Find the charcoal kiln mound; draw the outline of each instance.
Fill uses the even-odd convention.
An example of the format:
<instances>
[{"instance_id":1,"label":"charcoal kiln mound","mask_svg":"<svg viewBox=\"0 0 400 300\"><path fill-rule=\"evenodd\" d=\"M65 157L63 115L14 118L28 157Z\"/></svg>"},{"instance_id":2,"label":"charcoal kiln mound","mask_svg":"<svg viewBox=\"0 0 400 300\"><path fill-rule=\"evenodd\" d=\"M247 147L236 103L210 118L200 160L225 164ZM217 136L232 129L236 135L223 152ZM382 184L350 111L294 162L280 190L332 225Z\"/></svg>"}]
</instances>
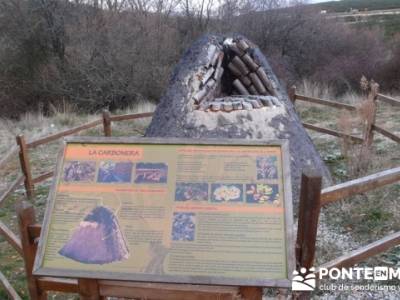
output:
<instances>
[{"instance_id":1,"label":"charcoal kiln mound","mask_svg":"<svg viewBox=\"0 0 400 300\"><path fill-rule=\"evenodd\" d=\"M331 182L330 175L312 141L303 127L299 118L290 100L274 74L267 60L257 46L242 36L223 37L212 35L208 35L197 40L185 54L176 67L166 92L160 101L152 121L146 132L146 137L176 137L197 139L206 138L230 138L254 140L268 140L285 139L289 140L293 196L296 203L298 199L301 173L305 169L311 167L320 170L324 177L325 185Z\"/></svg>"},{"instance_id":2,"label":"charcoal kiln mound","mask_svg":"<svg viewBox=\"0 0 400 300\"><path fill-rule=\"evenodd\" d=\"M58 253L61 255L76 261L87 264L105 264L123 260L129 258L129 251L124 237L117 219L113 212L109 209L103 206L97 206L88 214L74 231L71 237Z\"/></svg>"}]
</instances>

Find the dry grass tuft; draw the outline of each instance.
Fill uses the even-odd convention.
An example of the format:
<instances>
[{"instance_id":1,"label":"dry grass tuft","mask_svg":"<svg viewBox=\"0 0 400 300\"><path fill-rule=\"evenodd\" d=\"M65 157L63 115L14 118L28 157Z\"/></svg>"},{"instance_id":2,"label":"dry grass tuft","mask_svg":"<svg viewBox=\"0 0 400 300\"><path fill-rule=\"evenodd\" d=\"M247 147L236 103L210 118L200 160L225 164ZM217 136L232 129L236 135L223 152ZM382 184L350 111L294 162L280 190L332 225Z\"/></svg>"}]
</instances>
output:
<instances>
[{"instance_id":1,"label":"dry grass tuft","mask_svg":"<svg viewBox=\"0 0 400 300\"><path fill-rule=\"evenodd\" d=\"M355 178L365 174L371 169L371 163L375 155L370 134L371 130L371 126L375 123L376 115L377 111L376 96L378 92L378 85L373 80L369 81L363 76L360 82L362 100L357 105L357 110L355 115L353 116L349 113L342 113L338 119L338 128L342 131L348 134L351 134L353 128L362 128L362 130L364 141L361 145L356 145L349 139L341 139L342 153L346 159L348 169L348 173L351 178Z\"/></svg>"},{"instance_id":2,"label":"dry grass tuft","mask_svg":"<svg viewBox=\"0 0 400 300\"><path fill-rule=\"evenodd\" d=\"M305 79L303 79L297 87L298 91L302 94L310 97L326 99L334 99L334 94L333 89L328 86L329 85L319 83Z\"/></svg>"}]
</instances>

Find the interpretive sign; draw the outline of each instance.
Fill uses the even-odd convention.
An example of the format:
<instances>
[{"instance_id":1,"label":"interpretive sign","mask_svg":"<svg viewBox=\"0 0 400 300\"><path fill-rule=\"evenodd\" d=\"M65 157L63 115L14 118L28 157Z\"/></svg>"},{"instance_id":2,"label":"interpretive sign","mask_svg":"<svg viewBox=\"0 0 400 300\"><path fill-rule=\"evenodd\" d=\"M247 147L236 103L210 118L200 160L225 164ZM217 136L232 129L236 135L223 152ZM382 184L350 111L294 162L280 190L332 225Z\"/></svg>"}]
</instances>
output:
<instances>
[{"instance_id":1,"label":"interpretive sign","mask_svg":"<svg viewBox=\"0 0 400 300\"><path fill-rule=\"evenodd\" d=\"M236 285L273 286L287 287L294 265L290 174L286 142L261 143L238 140L203 140L198 144L194 140L150 139L79 138L67 140L61 153L48 203L34 271L36 275L159 282Z\"/></svg>"}]
</instances>

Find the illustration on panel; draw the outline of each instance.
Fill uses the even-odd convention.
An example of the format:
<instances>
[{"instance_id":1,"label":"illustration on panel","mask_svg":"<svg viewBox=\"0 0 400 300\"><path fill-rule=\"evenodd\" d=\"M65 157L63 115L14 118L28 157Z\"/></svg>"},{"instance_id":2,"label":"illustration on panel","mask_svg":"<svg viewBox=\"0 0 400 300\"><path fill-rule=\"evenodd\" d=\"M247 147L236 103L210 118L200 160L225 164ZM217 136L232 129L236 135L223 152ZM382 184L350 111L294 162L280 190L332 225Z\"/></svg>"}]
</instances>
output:
<instances>
[{"instance_id":1,"label":"illustration on panel","mask_svg":"<svg viewBox=\"0 0 400 300\"><path fill-rule=\"evenodd\" d=\"M195 237L195 213L183 212L177 212L173 214L172 235L172 240L175 241L194 241Z\"/></svg>"},{"instance_id":2,"label":"illustration on panel","mask_svg":"<svg viewBox=\"0 0 400 300\"><path fill-rule=\"evenodd\" d=\"M84 218L77 227L68 241L59 252L61 255L82 263L91 264L105 264L123 260L129 258L129 251L123 234L117 219L112 210L103 206L97 206L88 214Z\"/></svg>"},{"instance_id":3,"label":"illustration on panel","mask_svg":"<svg viewBox=\"0 0 400 300\"><path fill-rule=\"evenodd\" d=\"M267 156L263 157L257 157L256 161L257 169L257 178L258 180L267 179L277 179L278 177L277 161L277 157L275 156Z\"/></svg>"},{"instance_id":4,"label":"illustration on panel","mask_svg":"<svg viewBox=\"0 0 400 300\"><path fill-rule=\"evenodd\" d=\"M64 166L63 173L63 182L89 182L94 181L95 177L96 165L96 161L67 161Z\"/></svg>"},{"instance_id":5,"label":"illustration on panel","mask_svg":"<svg viewBox=\"0 0 400 300\"><path fill-rule=\"evenodd\" d=\"M181 202L190 201L204 202L208 202L208 183L185 183L181 182L183 183L178 183L176 184L175 193L175 201Z\"/></svg>"},{"instance_id":6,"label":"illustration on panel","mask_svg":"<svg viewBox=\"0 0 400 300\"><path fill-rule=\"evenodd\" d=\"M100 183L129 183L131 180L133 163L129 162L115 162L101 161L99 169L98 177L97 181Z\"/></svg>"},{"instance_id":7,"label":"illustration on panel","mask_svg":"<svg viewBox=\"0 0 400 300\"><path fill-rule=\"evenodd\" d=\"M135 183L145 184L148 183L166 183L167 181L168 168L167 164L163 163L147 163L141 162L136 164L135 177Z\"/></svg>"},{"instance_id":8,"label":"illustration on panel","mask_svg":"<svg viewBox=\"0 0 400 300\"><path fill-rule=\"evenodd\" d=\"M215 203L230 202L242 202L243 189L243 185L241 184L221 184L217 183L211 185L211 202Z\"/></svg>"},{"instance_id":9,"label":"illustration on panel","mask_svg":"<svg viewBox=\"0 0 400 300\"><path fill-rule=\"evenodd\" d=\"M262 204L267 203L272 204L272 203L276 205L279 204L279 186L276 184L247 184L246 187L246 202L249 203Z\"/></svg>"}]
</instances>

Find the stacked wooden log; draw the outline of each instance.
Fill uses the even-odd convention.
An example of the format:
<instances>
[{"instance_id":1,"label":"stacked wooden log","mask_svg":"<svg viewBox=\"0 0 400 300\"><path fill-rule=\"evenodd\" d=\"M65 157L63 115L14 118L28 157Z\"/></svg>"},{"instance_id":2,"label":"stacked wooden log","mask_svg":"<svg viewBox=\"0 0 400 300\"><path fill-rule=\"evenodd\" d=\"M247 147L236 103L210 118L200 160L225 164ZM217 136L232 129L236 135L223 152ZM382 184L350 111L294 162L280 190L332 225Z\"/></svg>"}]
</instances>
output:
<instances>
[{"instance_id":1,"label":"stacked wooden log","mask_svg":"<svg viewBox=\"0 0 400 300\"><path fill-rule=\"evenodd\" d=\"M199 76L200 84L199 90L194 94L193 99L196 105L199 105L213 98L214 98L221 80L224 70L222 66L224 55L223 49L219 46L213 44L209 46L207 58L207 63L203 71Z\"/></svg>"},{"instance_id":2,"label":"stacked wooden log","mask_svg":"<svg viewBox=\"0 0 400 300\"><path fill-rule=\"evenodd\" d=\"M233 85L239 94L244 95L271 95L276 96L276 92L271 81L268 77L265 71L252 57L251 53L252 49L244 39L226 39L224 42L224 46L229 50L230 56L232 56L231 61L226 65L230 71L236 78L233 82Z\"/></svg>"},{"instance_id":3,"label":"stacked wooden log","mask_svg":"<svg viewBox=\"0 0 400 300\"><path fill-rule=\"evenodd\" d=\"M219 111L228 112L238 110L249 110L258 109L264 107L274 108L277 107L282 106L282 104L276 97L272 96L254 96L248 95L244 96L238 95L240 96L230 96L221 98L217 98L212 101L208 102L204 110L215 111Z\"/></svg>"},{"instance_id":4,"label":"stacked wooden log","mask_svg":"<svg viewBox=\"0 0 400 300\"><path fill-rule=\"evenodd\" d=\"M207 53L206 64L198 74L199 86L193 97L195 108L204 111L210 110L217 111L221 110L228 111L235 110L234 107L242 109L259 108L269 106L258 99L240 100L242 101L218 101L215 98L221 94L221 80L224 73L224 66L231 74L230 78L233 78L232 85L235 92L239 95L253 95L276 96L276 92L271 81L264 70L252 57L252 49L244 39L226 39L222 45L212 44L208 48ZM251 104L252 100L255 105Z\"/></svg>"}]
</instances>

